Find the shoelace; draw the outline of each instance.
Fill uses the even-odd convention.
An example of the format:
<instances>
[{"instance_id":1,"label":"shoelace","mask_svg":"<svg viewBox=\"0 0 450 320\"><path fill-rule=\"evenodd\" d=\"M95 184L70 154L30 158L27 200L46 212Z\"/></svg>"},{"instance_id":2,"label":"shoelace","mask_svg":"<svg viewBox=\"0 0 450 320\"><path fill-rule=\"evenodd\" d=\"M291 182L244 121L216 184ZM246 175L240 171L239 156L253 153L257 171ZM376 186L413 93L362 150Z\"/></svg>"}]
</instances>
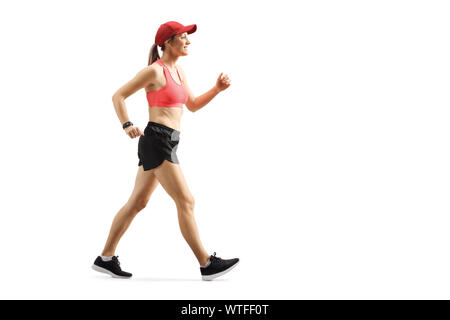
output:
<instances>
[{"instance_id":1,"label":"shoelace","mask_svg":"<svg viewBox=\"0 0 450 320\"><path fill-rule=\"evenodd\" d=\"M118 259L119 256L113 256L112 259L116 262L119 267L120 265L120 263Z\"/></svg>"},{"instance_id":2,"label":"shoelace","mask_svg":"<svg viewBox=\"0 0 450 320\"><path fill-rule=\"evenodd\" d=\"M216 252L213 252L215 253L211 256L211 260L214 260L218 262L222 262L222 259L221 258L216 256Z\"/></svg>"}]
</instances>

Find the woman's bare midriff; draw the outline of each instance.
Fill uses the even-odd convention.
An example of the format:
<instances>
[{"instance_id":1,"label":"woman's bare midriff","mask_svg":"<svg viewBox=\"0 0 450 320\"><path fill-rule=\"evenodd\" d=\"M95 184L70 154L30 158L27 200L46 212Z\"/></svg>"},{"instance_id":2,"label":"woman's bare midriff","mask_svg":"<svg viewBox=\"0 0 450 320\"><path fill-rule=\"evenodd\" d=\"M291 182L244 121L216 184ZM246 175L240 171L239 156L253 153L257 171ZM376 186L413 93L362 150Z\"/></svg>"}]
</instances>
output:
<instances>
[{"instance_id":1,"label":"woman's bare midriff","mask_svg":"<svg viewBox=\"0 0 450 320\"><path fill-rule=\"evenodd\" d=\"M179 131L180 131L180 124L183 113L183 108L175 107L167 107L149 106L149 121L156 122ZM166 85L166 80L164 74L163 68L155 62L154 64L158 69L158 75L153 84L145 88L146 92L150 91L154 91L158 90L162 88ZM171 71L172 79L178 84L180 84L177 74Z\"/></svg>"},{"instance_id":2,"label":"woman's bare midriff","mask_svg":"<svg viewBox=\"0 0 450 320\"><path fill-rule=\"evenodd\" d=\"M161 107L153 106L149 108L149 121L156 122L179 131L180 131L180 124L183 113L183 108L175 107Z\"/></svg>"}]
</instances>

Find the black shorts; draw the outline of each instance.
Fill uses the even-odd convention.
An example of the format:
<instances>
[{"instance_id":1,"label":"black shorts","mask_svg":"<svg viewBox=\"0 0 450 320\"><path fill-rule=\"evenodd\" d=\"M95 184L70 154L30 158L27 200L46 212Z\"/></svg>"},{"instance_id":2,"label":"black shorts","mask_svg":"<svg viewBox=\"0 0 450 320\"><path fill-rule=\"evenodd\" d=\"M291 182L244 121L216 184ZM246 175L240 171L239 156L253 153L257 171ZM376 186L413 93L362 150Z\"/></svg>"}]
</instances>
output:
<instances>
[{"instance_id":1,"label":"black shorts","mask_svg":"<svg viewBox=\"0 0 450 320\"><path fill-rule=\"evenodd\" d=\"M180 137L180 131L171 128L159 123L149 121L144 131L144 136L140 136L138 146L138 155L139 161L138 166L143 165L144 172L145 171L158 167L165 159L176 164L180 164L176 153Z\"/></svg>"}]
</instances>

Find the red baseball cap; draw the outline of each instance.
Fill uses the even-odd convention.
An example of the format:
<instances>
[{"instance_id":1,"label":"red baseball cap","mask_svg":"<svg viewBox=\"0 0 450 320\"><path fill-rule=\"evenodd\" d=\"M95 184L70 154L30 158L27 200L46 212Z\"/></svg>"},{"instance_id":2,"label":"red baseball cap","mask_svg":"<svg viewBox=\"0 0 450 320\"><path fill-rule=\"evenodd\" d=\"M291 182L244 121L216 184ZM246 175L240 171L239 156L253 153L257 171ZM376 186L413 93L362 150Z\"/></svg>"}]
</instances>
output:
<instances>
[{"instance_id":1,"label":"red baseball cap","mask_svg":"<svg viewBox=\"0 0 450 320\"><path fill-rule=\"evenodd\" d=\"M158 46L162 47L162 46L167 39L176 34L178 34L186 32L190 34L195 32L197 28L196 24L185 26L175 21L170 21L160 25L155 37L155 42Z\"/></svg>"}]
</instances>

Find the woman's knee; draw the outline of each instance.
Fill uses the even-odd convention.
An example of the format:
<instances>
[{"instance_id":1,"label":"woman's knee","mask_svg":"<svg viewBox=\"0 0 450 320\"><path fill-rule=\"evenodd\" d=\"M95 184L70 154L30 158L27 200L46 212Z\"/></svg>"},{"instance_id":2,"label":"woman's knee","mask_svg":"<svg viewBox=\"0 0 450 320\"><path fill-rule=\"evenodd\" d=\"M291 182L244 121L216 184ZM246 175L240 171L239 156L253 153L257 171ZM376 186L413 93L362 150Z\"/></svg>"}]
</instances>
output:
<instances>
[{"instance_id":1,"label":"woman's knee","mask_svg":"<svg viewBox=\"0 0 450 320\"><path fill-rule=\"evenodd\" d=\"M149 199L145 198L139 198L137 199L133 199L129 201L129 206L132 211L137 213L138 212L144 209L147 205Z\"/></svg>"},{"instance_id":2,"label":"woman's knee","mask_svg":"<svg viewBox=\"0 0 450 320\"><path fill-rule=\"evenodd\" d=\"M184 211L189 212L193 212L193 210L195 206L195 200L193 196L191 195L185 195L181 197L180 197L176 200L176 204L178 208L182 209Z\"/></svg>"}]
</instances>

